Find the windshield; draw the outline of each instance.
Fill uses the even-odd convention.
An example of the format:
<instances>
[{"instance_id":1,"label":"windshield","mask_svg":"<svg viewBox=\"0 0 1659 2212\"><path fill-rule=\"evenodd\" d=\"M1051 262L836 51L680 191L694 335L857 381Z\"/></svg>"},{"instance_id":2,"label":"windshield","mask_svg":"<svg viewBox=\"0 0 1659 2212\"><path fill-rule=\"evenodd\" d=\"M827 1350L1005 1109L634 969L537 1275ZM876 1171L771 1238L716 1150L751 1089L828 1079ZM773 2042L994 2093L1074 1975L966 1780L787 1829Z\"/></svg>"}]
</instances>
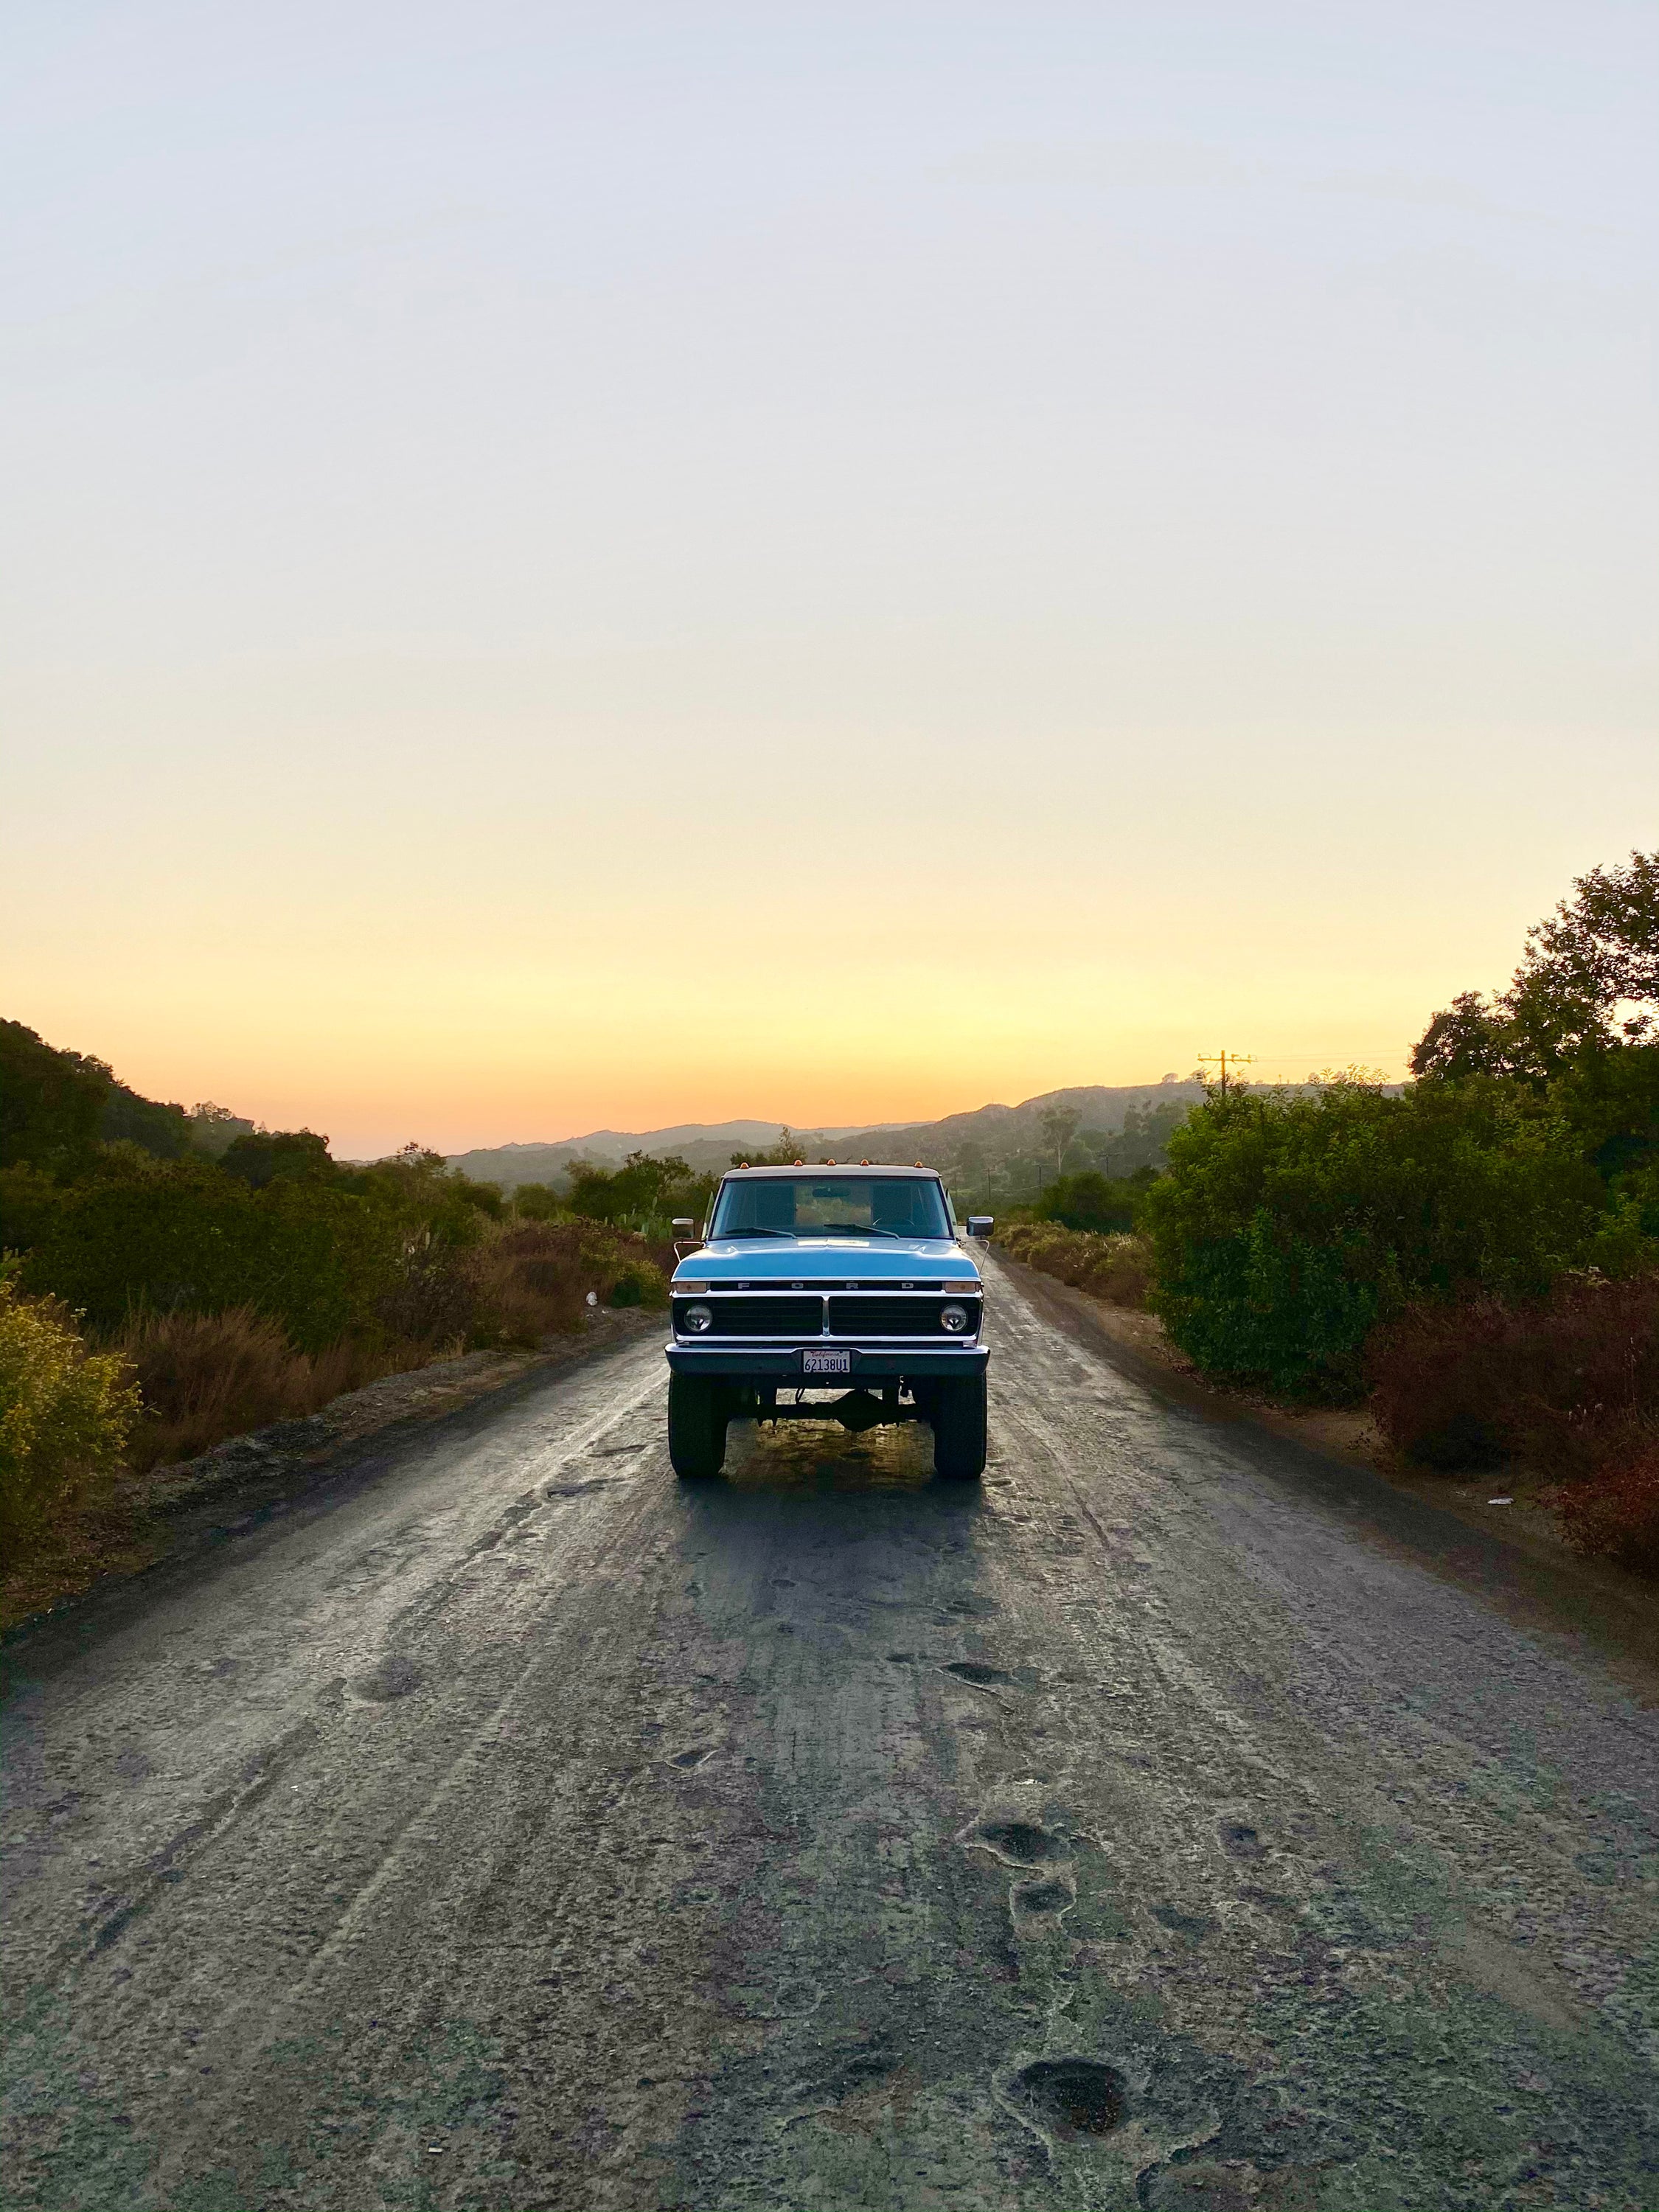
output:
<instances>
[{"instance_id":1,"label":"windshield","mask_svg":"<svg viewBox=\"0 0 1659 2212\"><path fill-rule=\"evenodd\" d=\"M711 1231L714 1237L768 1233L793 1236L847 1233L903 1237L949 1238L951 1231L939 1182L931 1176L813 1176L807 1172L798 1176L769 1176L726 1182L720 1193Z\"/></svg>"}]
</instances>

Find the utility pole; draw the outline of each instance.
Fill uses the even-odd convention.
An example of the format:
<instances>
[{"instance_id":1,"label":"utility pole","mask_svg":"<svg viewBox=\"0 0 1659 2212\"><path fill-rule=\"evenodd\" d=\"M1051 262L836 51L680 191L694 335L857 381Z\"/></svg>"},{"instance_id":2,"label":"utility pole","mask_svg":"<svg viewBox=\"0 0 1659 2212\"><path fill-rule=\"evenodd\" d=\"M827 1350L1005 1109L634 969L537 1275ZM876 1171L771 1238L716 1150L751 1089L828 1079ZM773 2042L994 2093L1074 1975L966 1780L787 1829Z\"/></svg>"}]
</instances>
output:
<instances>
[{"instance_id":1,"label":"utility pole","mask_svg":"<svg viewBox=\"0 0 1659 2212\"><path fill-rule=\"evenodd\" d=\"M1235 1068L1254 1063L1254 1056L1230 1053L1224 1048L1218 1055L1200 1054L1199 1058L1200 1065L1219 1062L1219 1085L1224 1099L1227 1093L1229 1065Z\"/></svg>"}]
</instances>

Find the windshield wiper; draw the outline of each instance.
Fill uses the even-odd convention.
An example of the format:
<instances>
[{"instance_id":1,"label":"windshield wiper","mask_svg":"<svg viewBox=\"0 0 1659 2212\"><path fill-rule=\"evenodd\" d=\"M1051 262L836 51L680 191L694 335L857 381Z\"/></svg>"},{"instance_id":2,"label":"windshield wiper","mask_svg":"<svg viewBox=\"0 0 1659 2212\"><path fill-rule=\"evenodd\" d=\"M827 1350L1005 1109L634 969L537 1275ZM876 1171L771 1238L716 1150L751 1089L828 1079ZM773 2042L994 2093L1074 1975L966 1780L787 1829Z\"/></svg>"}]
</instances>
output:
<instances>
[{"instance_id":1,"label":"windshield wiper","mask_svg":"<svg viewBox=\"0 0 1659 2212\"><path fill-rule=\"evenodd\" d=\"M897 1240L901 1232L872 1224L818 1224L814 1233L850 1233L863 1236L884 1237Z\"/></svg>"},{"instance_id":2,"label":"windshield wiper","mask_svg":"<svg viewBox=\"0 0 1659 2212\"><path fill-rule=\"evenodd\" d=\"M792 1241L799 1241L797 1232L771 1227L752 1226L743 1228L721 1228L714 1232L715 1238L732 1238L757 1236L785 1237Z\"/></svg>"}]
</instances>

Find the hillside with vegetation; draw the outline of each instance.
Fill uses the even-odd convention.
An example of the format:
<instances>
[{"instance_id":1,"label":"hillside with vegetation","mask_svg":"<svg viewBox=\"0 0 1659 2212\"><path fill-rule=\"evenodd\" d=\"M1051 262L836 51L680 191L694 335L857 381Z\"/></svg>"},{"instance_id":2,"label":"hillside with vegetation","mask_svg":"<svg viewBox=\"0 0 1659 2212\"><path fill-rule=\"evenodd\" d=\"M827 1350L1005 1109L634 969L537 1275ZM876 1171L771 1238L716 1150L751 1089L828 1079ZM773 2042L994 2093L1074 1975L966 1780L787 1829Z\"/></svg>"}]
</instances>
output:
<instances>
[{"instance_id":1,"label":"hillside with vegetation","mask_svg":"<svg viewBox=\"0 0 1659 2212\"><path fill-rule=\"evenodd\" d=\"M1296 1091L1214 1087L1169 1137L1167 1170L1121 1181L1066 1177L998 1228L1011 1253L1109 1299L1150 1307L1175 1345L1212 1378L1306 1403L1369 1404L1384 1436L1409 1462L1449 1472L1531 1467L1575 1542L1633 1565L1659 1567L1659 854L1633 854L1626 866L1593 870L1534 931L1509 988L1489 999L1470 991L1433 1016L1413 1054L1413 1082L1394 1091L1352 1070Z\"/></svg>"},{"instance_id":2,"label":"hillside with vegetation","mask_svg":"<svg viewBox=\"0 0 1659 2212\"><path fill-rule=\"evenodd\" d=\"M636 1163L577 1173L561 1194L528 1188L514 1200L416 1144L369 1164L336 1162L322 1134L268 1130L212 1103L187 1109L142 1097L93 1055L54 1048L21 1023L0 1024L0 1530L12 1562L63 1540L86 1499L232 1436L311 1412L362 1384L470 1350L530 1348L579 1330L592 1305L665 1304L672 1212L707 1198L682 1163Z\"/></svg>"},{"instance_id":3,"label":"hillside with vegetation","mask_svg":"<svg viewBox=\"0 0 1659 2212\"><path fill-rule=\"evenodd\" d=\"M1167 1137L1204 1093L1203 1079L1166 1076L1158 1085L1084 1085L1039 1095L1012 1107L994 1103L931 1121L792 1130L787 1124L755 1121L690 1126L629 1134L605 1130L558 1142L513 1144L450 1156L452 1168L510 1190L530 1182L561 1188L577 1168L616 1169L631 1156L678 1160L696 1174L719 1173L732 1160L769 1151L791 1158L925 1161L944 1170L961 1203L976 1206L1034 1197L1056 1176L1069 1169L1121 1176L1162 1164Z\"/></svg>"},{"instance_id":4,"label":"hillside with vegetation","mask_svg":"<svg viewBox=\"0 0 1659 2212\"><path fill-rule=\"evenodd\" d=\"M315 1409L343 1390L464 1350L534 1346L580 1328L591 1303L663 1304L676 1218L703 1218L720 1170L738 1159L922 1159L946 1172L960 1208L996 1212L1005 1249L1109 1301L1150 1310L1179 1351L1216 1382L1305 1404L1368 1404L1395 1450L1420 1466L1454 1471L1526 1465L1547 1475L1550 1498L1575 1541L1633 1565L1659 1566L1659 855L1636 854L1623 866L1591 871L1530 938L1511 984L1492 998L1466 992L1429 1020L1403 1087L1352 1069L1284 1089L1187 1083L1081 1088L902 1129L797 1133L773 1123L738 1123L662 1153L636 1144L618 1161L564 1156L555 1173L503 1188L415 1143L374 1163L337 1162L322 1134L265 1129L222 1107L147 1100L90 1054L55 1048L17 1022L0 1023L0 1529L13 1552L50 1540L91 1485L131 1477L237 1433Z\"/></svg>"}]
</instances>

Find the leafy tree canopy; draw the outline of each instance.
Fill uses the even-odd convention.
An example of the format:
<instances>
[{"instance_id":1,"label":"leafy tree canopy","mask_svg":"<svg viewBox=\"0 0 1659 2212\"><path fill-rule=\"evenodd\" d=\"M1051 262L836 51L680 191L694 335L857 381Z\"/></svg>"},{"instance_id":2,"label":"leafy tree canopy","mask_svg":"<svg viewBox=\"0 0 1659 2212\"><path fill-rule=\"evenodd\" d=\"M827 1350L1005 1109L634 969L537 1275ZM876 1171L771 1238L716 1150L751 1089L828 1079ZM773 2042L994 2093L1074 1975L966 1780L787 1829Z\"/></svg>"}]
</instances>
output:
<instances>
[{"instance_id":1,"label":"leafy tree canopy","mask_svg":"<svg viewBox=\"0 0 1659 2212\"><path fill-rule=\"evenodd\" d=\"M331 1178L334 1165L328 1154L327 1138L303 1129L297 1132L263 1132L237 1136L221 1155L219 1165L227 1173L258 1189L276 1181L315 1182Z\"/></svg>"},{"instance_id":2,"label":"leafy tree canopy","mask_svg":"<svg viewBox=\"0 0 1659 2212\"><path fill-rule=\"evenodd\" d=\"M1571 895L1529 932L1523 957L1506 990L1488 1000L1477 991L1464 992L1434 1016L1410 1056L1413 1074L1456 1081L1475 1075L1509 1074L1547 1083L1585 1056L1652 1041L1659 1026L1659 852L1632 851L1626 866L1593 869L1575 881Z\"/></svg>"},{"instance_id":3,"label":"leafy tree canopy","mask_svg":"<svg viewBox=\"0 0 1659 2212\"><path fill-rule=\"evenodd\" d=\"M15 1021L0 1020L0 1167L26 1163L48 1173L73 1173L88 1163L99 1137L100 1118L114 1079L107 1064L88 1056L51 1048L32 1030Z\"/></svg>"}]
</instances>

